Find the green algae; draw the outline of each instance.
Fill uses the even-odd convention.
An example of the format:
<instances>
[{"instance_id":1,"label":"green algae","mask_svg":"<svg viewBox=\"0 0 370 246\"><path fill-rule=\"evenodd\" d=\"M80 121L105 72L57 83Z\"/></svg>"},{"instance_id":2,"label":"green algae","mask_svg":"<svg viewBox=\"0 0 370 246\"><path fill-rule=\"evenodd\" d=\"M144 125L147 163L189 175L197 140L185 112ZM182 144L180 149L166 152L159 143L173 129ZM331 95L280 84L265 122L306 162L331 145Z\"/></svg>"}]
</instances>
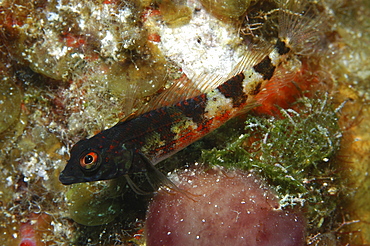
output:
<instances>
[{"instance_id":1,"label":"green algae","mask_svg":"<svg viewBox=\"0 0 370 246\"><path fill-rule=\"evenodd\" d=\"M321 98L315 99L302 98L296 105L297 109L281 109L283 119L252 116L248 116L245 125L245 134L229 136L230 131L226 130L229 139L233 139L220 149L203 150L202 159L205 162L230 168L237 168L256 171L267 180L275 189L280 197L282 206L303 206L307 212L311 229L316 231L336 209L339 187L335 182L337 178L333 164L331 160L339 148L342 135L338 123L337 111L328 101L327 94Z\"/></svg>"},{"instance_id":2,"label":"green algae","mask_svg":"<svg viewBox=\"0 0 370 246\"><path fill-rule=\"evenodd\" d=\"M7 129L19 118L21 106L21 101L22 97L20 89L8 78L4 77L1 82L0 93L0 110L1 114L0 123L0 133L4 132Z\"/></svg>"},{"instance_id":3,"label":"green algae","mask_svg":"<svg viewBox=\"0 0 370 246\"><path fill-rule=\"evenodd\" d=\"M225 19L234 19L238 18L244 14L249 6L251 2L251 0L202 0L200 1L205 9L214 15L222 20Z\"/></svg>"},{"instance_id":4,"label":"green algae","mask_svg":"<svg viewBox=\"0 0 370 246\"><path fill-rule=\"evenodd\" d=\"M75 184L70 187L66 193L67 197L69 214L68 217L79 223L74 231L72 242L76 245L111 245L124 242L128 243L130 242L140 246L144 242L138 243L137 236L143 227L142 222L144 219L149 197L135 194L133 190L126 185L126 179L122 177L118 179L113 180L88 183Z\"/></svg>"},{"instance_id":5,"label":"green algae","mask_svg":"<svg viewBox=\"0 0 370 246\"><path fill-rule=\"evenodd\" d=\"M177 4L173 1L165 0L161 0L163 1L158 1L159 7L160 12L161 10L161 16L162 14L164 22L170 27L178 27L186 24L189 23L192 17L192 11L188 6Z\"/></svg>"},{"instance_id":6,"label":"green algae","mask_svg":"<svg viewBox=\"0 0 370 246\"><path fill-rule=\"evenodd\" d=\"M138 59L132 62L120 63L113 63L109 68L104 76L105 77L98 77L103 83L106 82L110 93L118 97L122 97L126 99L126 101L134 101L133 96L140 98L154 94L165 82L166 75L168 73L165 60L162 53L154 46L148 43L146 46L138 51L141 55L138 57L145 56L147 59Z\"/></svg>"},{"instance_id":7,"label":"green algae","mask_svg":"<svg viewBox=\"0 0 370 246\"><path fill-rule=\"evenodd\" d=\"M123 195L126 187L124 178L110 181L103 181L88 183L81 183L72 185L70 189L66 192L66 197L69 203L68 207L70 216L74 221L83 225L92 226L109 223L122 212L121 210L122 206L121 201L117 197Z\"/></svg>"}]
</instances>

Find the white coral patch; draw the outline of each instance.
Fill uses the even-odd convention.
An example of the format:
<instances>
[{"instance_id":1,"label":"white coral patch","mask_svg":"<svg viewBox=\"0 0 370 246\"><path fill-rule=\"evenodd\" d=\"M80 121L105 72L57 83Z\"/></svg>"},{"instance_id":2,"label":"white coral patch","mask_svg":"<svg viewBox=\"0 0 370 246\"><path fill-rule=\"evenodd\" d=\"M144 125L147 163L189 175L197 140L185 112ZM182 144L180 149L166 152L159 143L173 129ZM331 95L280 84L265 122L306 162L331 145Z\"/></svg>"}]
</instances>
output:
<instances>
[{"instance_id":1,"label":"white coral patch","mask_svg":"<svg viewBox=\"0 0 370 246\"><path fill-rule=\"evenodd\" d=\"M161 25L159 31L161 38L159 46L165 55L170 59L177 63L189 77L199 74L215 74L223 76L227 76L232 70L238 62L243 53L242 49L235 49L240 41L237 37L237 30L232 26L220 21L205 11L200 4L200 11L195 11L191 20L188 24L174 28L167 27L166 25ZM189 6L191 9L195 6Z\"/></svg>"}]
</instances>

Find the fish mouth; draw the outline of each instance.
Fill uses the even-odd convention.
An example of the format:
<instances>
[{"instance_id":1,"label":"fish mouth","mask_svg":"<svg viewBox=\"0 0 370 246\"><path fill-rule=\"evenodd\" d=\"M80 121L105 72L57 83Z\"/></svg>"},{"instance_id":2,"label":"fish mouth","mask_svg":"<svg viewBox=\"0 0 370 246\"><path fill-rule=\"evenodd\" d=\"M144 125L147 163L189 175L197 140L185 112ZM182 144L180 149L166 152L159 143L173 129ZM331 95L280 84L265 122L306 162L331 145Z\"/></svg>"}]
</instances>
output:
<instances>
[{"instance_id":1,"label":"fish mouth","mask_svg":"<svg viewBox=\"0 0 370 246\"><path fill-rule=\"evenodd\" d=\"M75 177L73 176L65 175L62 171L59 176L59 181L64 185L70 185L72 184L81 182L82 181L77 181Z\"/></svg>"},{"instance_id":2,"label":"fish mouth","mask_svg":"<svg viewBox=\"0 0 370 246\"><path fill-rule=\"evenodd\" d=\"M65 170L61 172L59 176L59 181L64 185L69 185L77 183L80 183L89 182L101 180L102 179L95 179L94 176L90 177L76 177L76 175L71 175L65 174Z\"/></svg>"}]
</instances>

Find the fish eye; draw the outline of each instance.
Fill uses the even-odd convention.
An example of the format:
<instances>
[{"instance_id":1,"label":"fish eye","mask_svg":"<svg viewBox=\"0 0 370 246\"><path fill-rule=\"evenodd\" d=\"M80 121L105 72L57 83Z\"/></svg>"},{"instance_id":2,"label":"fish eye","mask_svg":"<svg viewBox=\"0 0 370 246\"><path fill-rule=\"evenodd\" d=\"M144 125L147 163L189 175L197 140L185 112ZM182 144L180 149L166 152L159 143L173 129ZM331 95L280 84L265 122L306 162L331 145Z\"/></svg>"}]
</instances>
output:
<instances>
[{"instance_id":1,"label":"fish eye","mask_svg":"<svg viewBox=\"0 0 370 246\"><path fill-rule=\"evenodd\" d=\"M95 152L91 151L84 155L80 158L80 165L83 169L88 170L93 170L98 166L99 162L98 154Z\"/></svg>"}]
</instances>

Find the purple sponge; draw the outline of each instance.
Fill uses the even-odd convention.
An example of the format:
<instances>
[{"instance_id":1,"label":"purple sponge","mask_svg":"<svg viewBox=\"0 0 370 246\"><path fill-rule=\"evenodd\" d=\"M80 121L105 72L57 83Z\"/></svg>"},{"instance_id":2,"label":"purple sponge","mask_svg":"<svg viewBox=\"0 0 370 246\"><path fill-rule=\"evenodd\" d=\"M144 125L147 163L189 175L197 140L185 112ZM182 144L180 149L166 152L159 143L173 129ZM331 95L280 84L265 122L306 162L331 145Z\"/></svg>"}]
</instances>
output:
<instances>
[{"instance_id":1,"label":"purple sponge","mask_svg":"<svg viewBox=\"0 0 370 246\"><path fill-rule=\"evenodd\" d=\"M208 245L246 245L250 246L277 245L291 246L304 245L305 239L305 221L303 215L299 212L294 212L280 209L278 199L272 190L262 182L260 178L251 173L239 171L227 171L221 172L215 169L206 171L191 169L177 174L179 181L178 187L189 193L188 197L180 192L171 193L159 192L153 199L148 210L145 230L148 246L165 245L169 246Z\"/></svg>"}]
</instances>

